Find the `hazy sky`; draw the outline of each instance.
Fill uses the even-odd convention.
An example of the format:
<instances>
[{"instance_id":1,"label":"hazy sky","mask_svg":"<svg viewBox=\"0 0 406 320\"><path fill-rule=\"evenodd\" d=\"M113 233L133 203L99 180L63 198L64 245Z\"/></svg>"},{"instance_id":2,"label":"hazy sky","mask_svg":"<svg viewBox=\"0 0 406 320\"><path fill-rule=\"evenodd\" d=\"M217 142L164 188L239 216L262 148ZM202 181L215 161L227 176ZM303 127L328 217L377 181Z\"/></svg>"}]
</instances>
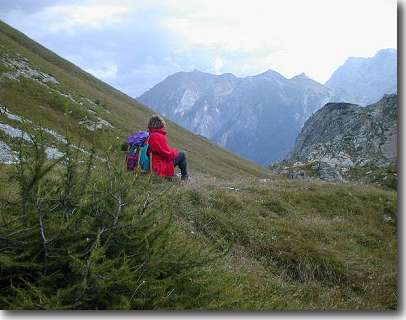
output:
<instances>
[{"instance_id":1,"label":"hazy sky","mask_svg":"<svg viewBox=\"0 0 406 320\"><path fill-rule=\"evenodd\" d=\"M218 74L230 72L238 76L254 75L272 68L288 78L303 72L323 84L336 68L342 65L349 56L370 57L383 48L396 48L397 26L396 0L169 0L81 0L0 0L0 18L37 41L96 76L129 94L136 97L172 73L179 71L199 70Z\"/></svg>"}]
</instances>

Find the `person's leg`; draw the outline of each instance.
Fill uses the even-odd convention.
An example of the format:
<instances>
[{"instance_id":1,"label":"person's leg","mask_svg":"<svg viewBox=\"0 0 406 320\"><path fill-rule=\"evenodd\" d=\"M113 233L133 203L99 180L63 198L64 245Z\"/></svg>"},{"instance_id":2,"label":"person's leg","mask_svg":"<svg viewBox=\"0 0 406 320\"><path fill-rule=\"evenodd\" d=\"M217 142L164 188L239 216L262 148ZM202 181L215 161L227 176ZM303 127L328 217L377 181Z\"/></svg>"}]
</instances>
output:
<instances>
[{"instance_id":1,"label":"person's leg","mask_svg":"<svg viewBox=\"0 0 406 320\"><path fill-rule=\"evenodd\" d=\"M175 159L174 161L174 165L179 167L179 168L181 172L182 179L186 179L188 178L187 165L187 161L185 152L181 151Z\"/></svg>"}]
</instances>

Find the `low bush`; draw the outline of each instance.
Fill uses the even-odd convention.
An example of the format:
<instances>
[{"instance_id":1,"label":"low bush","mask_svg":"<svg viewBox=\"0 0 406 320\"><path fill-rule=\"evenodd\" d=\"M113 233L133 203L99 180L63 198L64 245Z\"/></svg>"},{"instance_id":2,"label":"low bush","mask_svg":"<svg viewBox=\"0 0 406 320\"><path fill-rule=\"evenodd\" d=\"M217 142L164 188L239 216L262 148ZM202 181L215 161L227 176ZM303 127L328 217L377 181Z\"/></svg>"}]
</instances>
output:
<instances>
[{"instance_id":1,"label":"low bush","mask_svg":"<svg viewBox=\"0 0 406 320\"><path fill-rule=\"evenodd\" d=\"M46 159L45 145L37 141L33 145L21 146L19 162L9 181L18 187L18 195L12 193L0 201L0 305L1 309L145 309L168 308L172 309L211 308L225 304L228 300L213 274L212 256L208 250L191 243L185 234L178 230L172 220L172 214L176 204L171 201L169 190L173 184L157 183L147 177L125 172L122 163L109 159L96 163L92 154L85 156L66 145L64 157L51 162Z\"/></svg>"}]
</instances>

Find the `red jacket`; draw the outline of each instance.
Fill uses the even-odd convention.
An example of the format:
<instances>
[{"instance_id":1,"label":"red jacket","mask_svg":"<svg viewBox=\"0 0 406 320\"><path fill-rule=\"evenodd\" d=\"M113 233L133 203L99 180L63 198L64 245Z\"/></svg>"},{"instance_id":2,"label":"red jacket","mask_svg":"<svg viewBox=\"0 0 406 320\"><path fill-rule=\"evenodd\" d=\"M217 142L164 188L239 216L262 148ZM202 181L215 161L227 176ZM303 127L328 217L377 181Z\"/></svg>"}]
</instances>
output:
<instances>
[{"instance_id":1,"label":"red jacket","mask_svg":"<svg viewBox=\"0 0 406 320\"><path fill-rule=\"evenodd\" d=\"M169 146L166 132L164 128L159 129L149 129L150 134L148 142L149 144L149 151L152 155L152 170L160 176L175 176L174 161L179 152L178 150Z\"/></svg>"}]
</instances>

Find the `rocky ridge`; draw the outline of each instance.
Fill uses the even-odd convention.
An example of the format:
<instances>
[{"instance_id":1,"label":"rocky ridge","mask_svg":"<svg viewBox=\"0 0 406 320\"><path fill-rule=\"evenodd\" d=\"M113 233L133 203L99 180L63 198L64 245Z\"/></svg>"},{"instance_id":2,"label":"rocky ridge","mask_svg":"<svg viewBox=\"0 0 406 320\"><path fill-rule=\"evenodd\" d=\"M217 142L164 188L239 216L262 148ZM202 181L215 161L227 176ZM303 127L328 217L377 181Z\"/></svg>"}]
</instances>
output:
<instances>
[{"instance_id":1,"label":"rocky ridge","mask_svg":"<svg viewBox=\"0 0 406 320\"><path fill-rule=\"evenodd\" d=\"M294 149L285 161L273 166L274 170L292 177L319 177L324 180L340 181L357 179L366 180L370 177L375 177L377 172L383 173L387 168L396 178L397 144L397 95L387 95L377 103L364 107L352 104L342 103L328 103L307 120L301 132L297 138ZM385 180L390 178L381 177Z\"/></svg>"}]
</instances>

